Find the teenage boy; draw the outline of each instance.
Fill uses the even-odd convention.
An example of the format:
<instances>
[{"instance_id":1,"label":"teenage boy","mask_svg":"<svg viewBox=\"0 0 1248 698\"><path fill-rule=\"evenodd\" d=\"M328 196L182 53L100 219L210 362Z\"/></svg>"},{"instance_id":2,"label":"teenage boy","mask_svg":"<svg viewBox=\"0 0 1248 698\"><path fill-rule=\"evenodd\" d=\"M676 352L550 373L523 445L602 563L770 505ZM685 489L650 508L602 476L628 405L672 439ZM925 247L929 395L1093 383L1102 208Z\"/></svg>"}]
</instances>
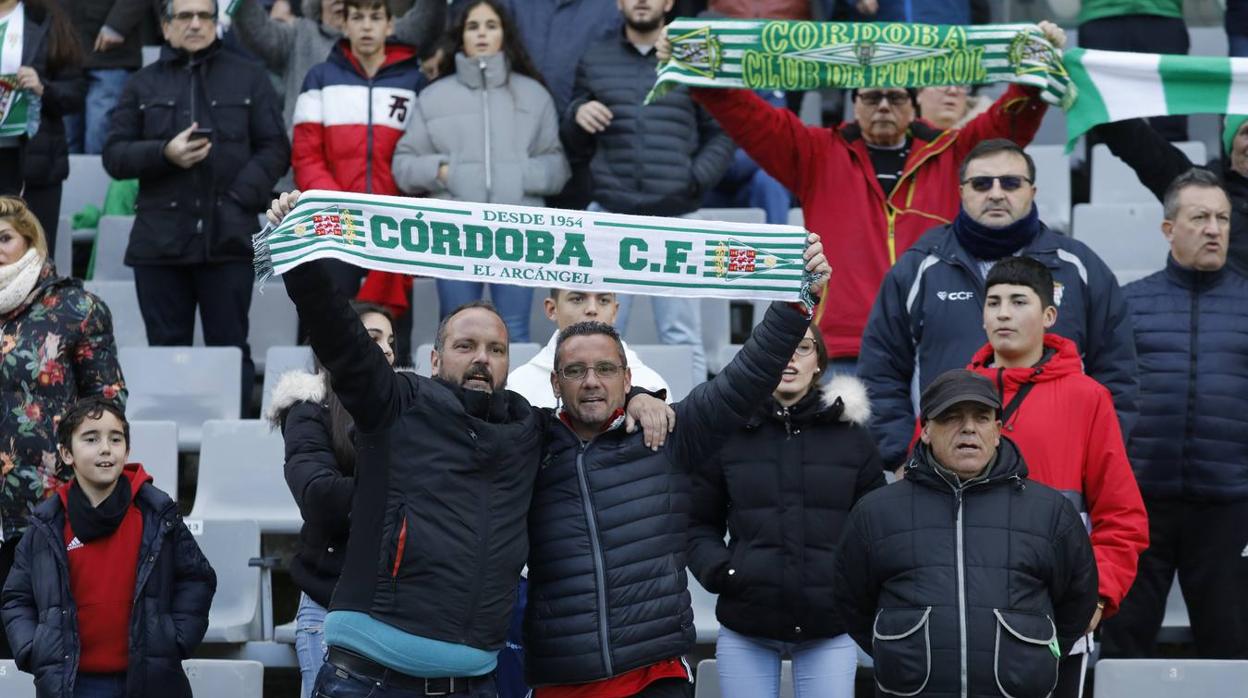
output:
<instances>
[{"instance_id":1,"label":"teenage boy","mask_svg":"<svg viewBox=\"0 0 1248 698\"><path fill-rule=\"evenodd\" d=\"M1148 523L1144 505L1125 448L1109 390L1084 373L1082 360L1075 342L1047 331L1057 322L1054 278L1046 265L1032 258L1017 256L998 261L987 275L983 322L989 342L976 353L969 369L994 381L1004 406L1001 418L1004 433L1014 441L1028 464L1029 478L1054 488L1070 499L1090 528L1091 543L1098 570L1099 602L1087 631L1091 633L1104 618L1114 615L1135 578L1139 556L1148 547ZM1063 661L1055 698L1082 696L1088 646L1081 641Z\"/></svg>"},{"instance_id":2,"label":"teenage boy","mask_svg":"<svg viewBox=\"0 0 1248 698\"><path fill-rule=\"evenodd\" d=\"M175 502L155 485L140 464L125 464L129 451L129 425L119 405L95 396L81 400L66 411L57 430L60 458L73 469L74 478L32 512L30 529L17 548L13 569L4 588L0 613L19 669L34 674L39 698L192 698L191 690L181 665L203 638L216 585L216 575L179 516Z\"/></svg>"},{"instance_id":3,"label":"teenage boy","mask_svg":"<svg viewBox=\"0 0 1248 698\"><path fill-rule=\"evenodd\" d=\"M345 38L334 47L326 61L309 70L295 105L293 120L292 168L297 188L393 195L399 193L392 176L391 163L395 147L415 110L417 95L427 82L414 47L388 40L394 29L394 20L386 0L346 0L343 6ZM400 312L406 309L410 277L395 275L373 275L367 298ZM349 296L354 296L366 271L342 262L332 262L334 284Z\"/></svg>"}]
</instances>

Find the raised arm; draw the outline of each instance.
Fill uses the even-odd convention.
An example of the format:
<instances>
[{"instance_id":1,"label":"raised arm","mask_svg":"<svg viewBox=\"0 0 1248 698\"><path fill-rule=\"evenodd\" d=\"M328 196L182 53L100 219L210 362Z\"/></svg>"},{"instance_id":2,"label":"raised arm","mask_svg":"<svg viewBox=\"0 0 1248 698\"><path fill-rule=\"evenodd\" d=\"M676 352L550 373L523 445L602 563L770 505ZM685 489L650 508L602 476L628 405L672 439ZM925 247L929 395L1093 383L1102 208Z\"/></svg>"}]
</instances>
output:
<instances>
[{"instance_id":1,"label":"raised arm","mask_svg":"<svg viewBox=\"0 0 1248 698\"><path fill-rule=\"evenodd\" d=\"M1135 173L1141 183L1151 191L1158 200L1162 202L1166 190L1174 178L1195 166L1182 150L1170 143L1142 119L1131 119L1099 125L1092 130L1108 147L1113 154L1124 161Z\"/></svg>"},{"instance_id":2,"label":"raised arm","mask_svg":"<svg viewBox=\"0 0 1248 698\"><path fill-rule=\"evenodd\" d=\"M271 72L282 74L286 70L295 46L297 30L296 26L271 18L260 5L259 0L242 0L232 19L232 27L243 44L261 58L265 65Z\"/></svg>"},{"instance_id":3,"label":"raised arm","mask_svg":"<svg viewBox=\"0 0 1248 698\"><path fill-rule=\"evenodd\" d=\"M445 26L448 3L443 0L416 0L415 4L401 17L395 22L393 35L398 41L409 44L423 50L435 42Z\"/></svg>"}]
</instances>

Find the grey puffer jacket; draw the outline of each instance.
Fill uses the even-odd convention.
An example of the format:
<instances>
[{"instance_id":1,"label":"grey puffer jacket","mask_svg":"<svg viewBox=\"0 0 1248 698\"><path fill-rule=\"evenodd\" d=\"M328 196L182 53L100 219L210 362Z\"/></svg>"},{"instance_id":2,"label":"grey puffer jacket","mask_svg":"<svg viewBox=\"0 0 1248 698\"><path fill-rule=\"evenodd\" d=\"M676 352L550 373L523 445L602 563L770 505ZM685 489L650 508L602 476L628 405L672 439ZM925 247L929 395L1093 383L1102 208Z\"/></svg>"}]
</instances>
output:
<instances>
[{"instance_id":1,"label":"grey puffer jacket","mask_svg":"<svg viewBox=\"0 0 1248 698\"><path fill-rule=\"evenodd\" d=\"M284 98L283 116L289 135L292 128L294 107L306 75L313 66L326 61L342 33L321 23L321 0L303 0L303 16L289 24L270 18L258 0L243 0L232 19L232 26L244 45L259 56L267 68L281 78ZM447 3L442 0L418 0L411 9L395 21L393 40L423 48L435 41L445 25Z\"/></svg>"},{"instance_id":2,"label":"grey puffer jacket","mask_svg":"<svg viewBox=\"0 0 1248 698\"><path fill-rule=\"evenodd\" d=\"M542 206L544 196L558 193L571 174L558 137L558 122L552 96L540 82L511 71L503 53L471 59L460 53L456 55L456 74L439 79L422 92L413 117L398 144L391 165L398 188L407 193L428 192L430 196L452 200ZM448 164L448 180L445 184L436 177L440 164Z\"/></svg>"}]
</instances>

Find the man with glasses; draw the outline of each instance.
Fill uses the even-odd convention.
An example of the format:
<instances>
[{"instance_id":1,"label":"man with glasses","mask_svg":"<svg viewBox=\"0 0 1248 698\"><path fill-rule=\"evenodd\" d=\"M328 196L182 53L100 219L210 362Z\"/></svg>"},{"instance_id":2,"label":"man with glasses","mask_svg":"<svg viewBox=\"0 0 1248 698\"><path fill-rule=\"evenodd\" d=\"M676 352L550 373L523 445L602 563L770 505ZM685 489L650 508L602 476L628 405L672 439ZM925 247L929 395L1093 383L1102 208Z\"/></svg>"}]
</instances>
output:
<instances>
[{"instance_id":1,"label":"man with glasses","mask_svg":"<svg viewBox=\"0 0 1248 698\"><path fill-rule=\"evenodd\" d=\"M991 138L1008 138L1023 146L1029 143L1038 129L1046 109L1036 89L1012 84L991 107L961 130L940 130L915 119L914 92L899 88L865 88L853 92L854 121L829 128L805 125L792 111L770 106L749 90L693 88L689 91L741 148L801 201L806 229L819 234L838 270L824 298L836 304L834 311L816 310L816 317L829 351L831 371L853 371L859 352L860 340L873 299L886 272L929 227L950 223L957 213L956 166L977 143ZM1059 49L1066 43L1063 31L1051 22L1038 25L1052 44ZM656 46L659 60L670 58L670 44L665 34Z\"/></svg>"},{"instance_id":2,"label":"man with glasses","mask_svg":"<svg viewBox=\"0 0 1248 698\"><path fill-rule=\"evenodd\" d=\"M251 235L258 229L257 216L267 208L273 187L289 164L290 150L276 95L264 68L223 49L217 38L217 7L213 0L166 0L161 24L166 42L159 61L141 70L128 82L115 109L102 163L112 178L140 180L135 219L124 262L134 268L135 283L149 343L154 346L192 345L197 305L207 346L237 346L243 351L243 395L250 395L254 371L247 342L253 271Z\"/></svg>"},{"instance_id":3,"label":"man with glasses","mask_svg":"<svg viewBox=\"0 0 1248 698\"><path fill-rule=\"evenodd\" d=\"M949 369L967 366L982 343L986 276L999 259L1023 254L1046 264L1054 279L1054 302L1060 313L1050 331L1076 343L1086 373L1110 390L1125 439L1137 411L1138 385L1135 346L1127 308L1116 279L1105 263L1083 243L1052 231L1040 221L1034 203L1035 165L1022 148L1009 140L997 139L981 143L968 154L959 171L961 210L950 224L934 229L912 246L886 275L863 336L860 374L871 393L874 410L872 426L885 466L895 468L904 462L913 434L919 395L932 379Z\"/></svg>"},{"instance_id":4,"label":"man with glasses","mask_svg":"<svg viewBox=\"0 0 1248 698\"><path fill-rule=\"evenodd\" d=\"M549 381L563 408L547 423L546 454L539 470L529 517L529 588L525 624L526 671L535 698L583 698L600 697L691 698L692 677L682 655L694 645L695 635L686 574L686 534L692 507L689 469L706 458L749 419L780 382L781 375L809 326L810 316L801 306L775 303L733 361L711 381L701 384L675 406L676 428L661 448L649 448L641 436L624 431L621 412L632 381L623 342L611 326L599 321L578 322L559 332ZM808 272L829 273L817 236L810 235L805 257Z\"/></svg>"}]
</instances>

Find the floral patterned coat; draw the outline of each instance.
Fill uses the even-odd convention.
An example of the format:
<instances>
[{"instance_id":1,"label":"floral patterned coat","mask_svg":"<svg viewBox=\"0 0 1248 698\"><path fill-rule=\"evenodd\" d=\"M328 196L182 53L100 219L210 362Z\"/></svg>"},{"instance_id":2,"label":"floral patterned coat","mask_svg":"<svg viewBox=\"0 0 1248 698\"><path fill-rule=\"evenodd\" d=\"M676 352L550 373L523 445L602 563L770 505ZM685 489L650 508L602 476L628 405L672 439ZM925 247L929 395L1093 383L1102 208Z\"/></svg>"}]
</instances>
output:
<instances>
[{"instance_id":1,"label":"floral patterned coat","mask_svg":"<svg viewBox=\"0 0 1248 698\"><path fill-rule=\"evenodd\" d=\"M58 459L55 434L63 411L81 396L98 394L124 403L126 392L118 361L109 309L101 300L84 290L79 280L57 277L51 264L46 262L34 289L21 306L0 317L0 522L6 540L26 532L28 513L72 474Z\"/></svg>"}]
</instances>

